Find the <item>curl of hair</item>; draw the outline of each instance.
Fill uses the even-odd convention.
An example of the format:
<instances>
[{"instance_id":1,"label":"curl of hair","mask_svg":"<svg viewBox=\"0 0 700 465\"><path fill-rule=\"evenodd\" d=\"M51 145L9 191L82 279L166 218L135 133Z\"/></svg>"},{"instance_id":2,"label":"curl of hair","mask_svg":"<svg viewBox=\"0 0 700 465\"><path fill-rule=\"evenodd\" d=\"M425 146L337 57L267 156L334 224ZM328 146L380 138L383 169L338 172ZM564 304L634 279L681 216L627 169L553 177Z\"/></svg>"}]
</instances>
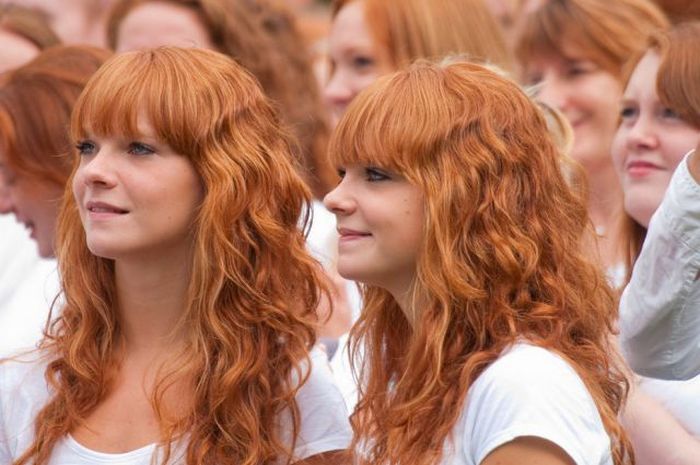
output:
<instances>
[{"instance_id":1,"label":"curl of hair","mask_svg":"<svg viewBox=\"0 0 700 465\"><path fill-rule=\"evenodd\" d=\"M480 66L465 63L435 65L422 62L378 82L353 101L331 140L330 155L341 165L360 163L393 169L422 190L425 201L424 237L418 260L414 292L421 304L417 323L411 326L389 291L373 286L363 286L364 309L350 336L354 353L362 344L365 350L360 401L352 418L356 444L366 448L360 463L377 465L403 463L422 465L438 463L473 381L509 346L522 338L560 354L577 371L591 393L610 438L615 464L628 463L632 450L617 417L626 397L627 383L610 342L616 316L616 297L598 266L586 257L589 224L585 201L570 189L562 173L559 150L551 138L543 113L514 83Z\"/></svg>"},{"instance_id":2,"label":"curl of hair","mask_svg":"<svg viewBox=\"0 0 700 465\"><path fill-rule=\"evenodd\" d=\"M191 465L258 465L292 461L291 452L282 442L278 424L281 413L292 419L291 437L296 440L299 422L295 394L308 375L305 369L309 350L315 341L316 308L323 288L317 263L306 252L304 235L298 224L310 210L310 194L293 161L291 136L281 131L277 115L252 76L226 56L209 50L163 48L117 55L106 63L89 82L73 111L71 130L73 139L111 135L138 136L137 118L145 114L159 139L190 160L200 176L205 192L193 229L194 245L186 308L177 330L186 334L186 346L161 368L151 401L161 426L163 463L168 463L174 438L187 436L186 464ZM57 248L65 305L42 345L53 357L46 374L54 395L37 416L35 442L15 465L46 464L57 441L76 427L107 396L117 371L123 334L118 315L113 261L90 254L74 199L68 188L59 220ZM185 415L175 416L166 402L166 391L174 386L187 392Z\"/></svg>"},{"instance_id":3,"label":"curl of hair","mask_svg":"<svg viewBox=\"0 0 700 465\"><path fill-rule=\"evenodd\" d=\"M386 50L389 58L396 69L403 68L418 59L440 59L446 56L458 54L468 56L470 61L494 64L509 72L513 70L513 59L507 47L499 25L482 0L447 0L435 1L413 0L335 0L333 4L333 13L334 17L346 4L356 1L362 1L365 9L365 18L375 42Z\"/></svg>"},{"instance_id":4,"label":"curl of hair","mask_svg":"<svg viewBox=\"0 0 700 465\"><path fill-rule=\"evenodd\" d=\"M567 47L575 48L580 54L620 79L624 63L634 54L645 46L647 38L656 31L666 29L669 25L668 20L660 9L650 0L616 0L612 2L608 0L544 0L542 5L529 13L524 19L520 35L516 45L516 55L525 73L527 73L528 63L536 57L549 55L566 56L565 51Z\"/></svg>"},{"instance_id":5,"label":"curl of hair","mask_svg":"<svg viewBox=\"0 0 700 465\"><path fill-rule=\"evenodd\" d=\"M682 120L700 130L700 83L698 79L700 72L700 20L676 25L672 29L654 34L647 40L647 47L631 58L625 67L625 84L644 55L649 51L659 55L659 66L656 78L656 93L662 105L674 111ZM637 222L626 212L620 214L619 236L627 268L627 281L629 281L635 261L640 253L647 231L645 227Z\"/></svg>"},{"instance_id":6,"label":"curl of hair","mask_svg":"<svg viewBox=\"0 0 700 465\"><path fill-rule=\"evenodd\" d=\"M330 132L316 79L311 64L311 55L297 27L295 19L291 12L280 3L269 0L163 0L167 3L191 9L195 12L207 30L216 50L233 58L256 77L265 92L279 107L282 119L299 141L300 148L295 148L295 152L301 161L301 172L317 198L322 198L337 182L337 175L333 167L328 164L326 156L327 144ZM139 6L154 0L117 0L110 14L107 28L109 45L115 49L118 43L121 23L130 12Z\"/></svg>"},{"instance_id":7,"label":"curl of hair","mask_svg":"<svg viewBox=\"0 0 700 465\"><path fill-rule=\"evenodd\" d=\"M46 15L37 10L27 8L10 3L5 3L0 6L0 28L16 34L32 43L40 50L59 44L61 41L57 35L50 26Z\"/></svg>"},{"instance_id":8,"label":"curl of hair","mask_svg":"<svg viewBox=\"0 0 700 465\"><path fill-rule=\"evenodd\" d=\"M0 87L0 146L7 164L12 170L31 179L48 182L63 187L70 173L72 164L70 158L71 146L67 132L72 108L88 80L111 54L106 50L85 46L55 46L43 51L30 62L6 74Z\"/></svg>"}]
</instances>

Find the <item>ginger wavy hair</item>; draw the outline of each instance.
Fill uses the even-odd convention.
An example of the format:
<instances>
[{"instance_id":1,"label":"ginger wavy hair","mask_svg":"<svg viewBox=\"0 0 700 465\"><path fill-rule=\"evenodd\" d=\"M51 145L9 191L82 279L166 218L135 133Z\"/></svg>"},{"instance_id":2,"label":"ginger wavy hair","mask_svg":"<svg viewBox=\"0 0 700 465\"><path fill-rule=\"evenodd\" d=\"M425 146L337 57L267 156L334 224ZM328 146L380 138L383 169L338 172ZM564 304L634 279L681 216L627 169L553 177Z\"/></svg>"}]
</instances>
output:
<instances>
[{"instance_id":1,"label":"ginger wavy hair","mask_svg":"<svg viewBox=\"0 0 700 465\"><path fill-rule=\"evenodd\" d=\"M193 229L194 247L186 310L179 327L187 336L186 346L160 372L152 402L161 424L163 463L171 456L171 442L184 436L187 442L185 460L188 465L260 465L292 462L291 451L283 442L278 423L281 413L291 419L292 431L285 431L295 442L299 425L299 414L294 395L307 376L308 351L315 341L316 307L323 288L317 263L306 252L304 235L298 224L310 210L310 193L294 166L291 137L280 130L278 117L252 76L228 57L215 52L195 49L160 48L155 50L120 54L108 61L90 81L72 113L72 139L111 135L138 136L137 117L144 111L160 140L191 160L206 190ZM51 357L45 374L53 395L37 416L34 442L14 465L47 465L53 446L93 411L107 395L119 369L120 342L123 336L118 315L113 262L89 253L75 200L68 187L59 221L57 253L65 305L40 346ZM173 418L163 400L166 389L181 385L192 398L185 415Z\"/></svg>"},{"instance_id":2,"label":"ginger wavy hair","mask_svg":"<svg viewBox=\"0 0 700 465\"><path fill-rule=\"evenodd\" d=\"M363 286L364 308L350 338L354 356L364 346L364 361L360 368L360 402L351 418L362 464L437 465L473 382L507 347L521 339L558 353L576 370L592 395L610 438L615 464L629 463L632 451L617 416L623 405L628 385L610 338L616 318L616 297L598 266L586 257L589 224L585 201L570 190L560 167L560 153L549 133L543 113L516 84L479 65L457 62L440 64L420 63L375 83L353 102L331 138L330 155L341 166L356 164L383 167L398 173L422 190L425 200L424 238L419 252L414 289L422 308L413 327L390 292L372 285Z\"/></svg>"},{"instance_id":3,"label":"ginger wavy hair","mask_svg":"<svg viewBox=\"0 0 700 465\"><path fill-rule=\"evenodd\" d=\"M669 27L669 22L661 9L650 0L543 0L543 4L525 16L516 45L516 56L527 80L528 62L538 56L566 56L564 50L567 46L575 48L585 57L621 80L622 69L629 57L645 47L647 38L655 32Z\"/></svg>"},{"instance_id":4,"label":"ginger wavy hair","mask_svg":"<svg viewBox=\"0 0 700 465\"><path fill-rule=\"evenodd\" d=\"M14 171L33 180L52 183L60 187L64 186L71 172L72 162L69 156L72 147L67 132L72 108L89 79L111 55L110 51L88 46L55 46L45 50L28 63L6 74L0 86L0 149L3 153L5 163Z\"/></svg>"},{"instance_id":5,"label":"ginger wavy hair","mask_svg":"<svg viewBox=\"0 0 700 465\"><path fill-rule=\"evenodd\" d=\"M196 13L208 32L216 50L233 58L257 78L266 94L279 106L282 119L299 141L299 147L295 152L302 162L300 167L316 198L322 198L337 182L337 175L327 161L326 152L330 131L319 89L311 64L311 53L297 27L295 18L290 11L279 2L271 0L157 0L186 8ZM116 49L118 44L121 23L129 13L139 6L155 0L116 0L108 21L107 30L109 46Z\"/></svg>"},{"instance_id":6,"label":"ginger wavy hair","mask_svg":"<svg viewBox=\"0 0 700 465\"><path fill-rule=\"evenodd\" d=\"M387 51L387 55L396 69L403 68L418 59L439 59L448 55L462 54L477 62L492 63L507 71L513 71L513 58L508 50L499 25L482 0L446 0L436 1L414 0L335 0L333 4L333 17L346 5L356 1L362 1L365 11L365 18L375 42Z\"/></svg>"},{"instance_id":7,"label":"ginger wavy hair","mask_svg":"<svg viewBox=\"0 0 700 465\"><path fill-rule=\"evenodd\" d=\"M656 78L656 92L662 105L674 111L682 120L700 131L700 83L698 79L700 72L700 20L680 24L667 31L658 32L650 37L647 42L647 48L634 55L625 66L625 86L639 62L648 51L658 54L660 60ZM634 264L641 251L648 230L625 212L620 214L619 237L627 268L626 283L630 279ZM693 146L686 149L691 150Z\"/></svg>"}]
</instances>

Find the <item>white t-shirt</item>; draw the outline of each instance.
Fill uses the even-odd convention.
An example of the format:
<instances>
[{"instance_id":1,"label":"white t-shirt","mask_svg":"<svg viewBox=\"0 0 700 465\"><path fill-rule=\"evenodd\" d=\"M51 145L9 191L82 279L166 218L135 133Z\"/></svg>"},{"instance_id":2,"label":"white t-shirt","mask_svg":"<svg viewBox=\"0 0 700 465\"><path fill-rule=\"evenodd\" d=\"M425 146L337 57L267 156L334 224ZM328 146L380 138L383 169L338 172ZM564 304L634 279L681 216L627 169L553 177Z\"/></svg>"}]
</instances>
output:
<instances>
[{"instance_id":1,"label":"white t-shirt","mask_svg":"<svg viewBox=\"0 0 700 465\"><path fill-rule=\"evenodd\" d=\"M567 453L577 465L612 465L611 443L593 399L579 376L569 364L556 354L545 349L520 342L505 352L481 374L470 388L463 411L453 431L453 443L447 445L442 465L478 465L496 448L519 437L532 436L547 440L557 445Z\"/></svg>"},{"instance_id":2,"label":"white t-shirt","mask_svg":"<svg viewBox=\"0 0 700 465\"><path fill-rule=\"evenodd\" d=\"M311 351L311 373L309 379L299 390L296 398L300 412L300 430L294 451L298 460L327 451L348 449L352 436L343 399L333 382L325 354L317 348ZM9 464L25 451L33 440L34 418L50 396L44 377L46 361L40 361L36 357L28 362L11 361L0 365L0 464ZM88 465L103 464L136 465L151 465L151 459L157 447L153 444L123 454L110 454L93 451L81 445L68 435L56 444L48 465ZM291 428L287 427L289 417L281 416L282 437L287 444L291 444ZM171 464L184 464L182 457L185 447L176 444Z\"/></svg>"},{"instance_id":3,"label":"white t-shirt","mask_svg":"<svg viewBox=\"0 0 700 465\"><path fill-rule=\"evenodd\" d=\"M42 259L38 256L36 243L28 237L26 230L9 215L0 215L0 357L16 352L21 349L33 348L40 339L48 316L51 303L58 293L59 283L55 260Z\"/></svg>"}]
</instances>

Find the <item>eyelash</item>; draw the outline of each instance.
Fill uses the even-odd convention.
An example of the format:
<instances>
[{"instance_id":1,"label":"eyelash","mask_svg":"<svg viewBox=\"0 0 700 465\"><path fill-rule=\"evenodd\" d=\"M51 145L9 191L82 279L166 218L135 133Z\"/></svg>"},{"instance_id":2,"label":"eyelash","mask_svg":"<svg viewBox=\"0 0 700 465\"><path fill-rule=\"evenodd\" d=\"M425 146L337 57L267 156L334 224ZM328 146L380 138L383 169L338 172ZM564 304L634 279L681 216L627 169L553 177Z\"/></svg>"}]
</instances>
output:
<instances>
[{"instance_id":1,"label":"eyelash","mask_svg":"<svg viewBox=\"0 0 700 465\"><path fill-rule=\"evenodd\" d=\"M80 155L87 155L92 154L92 153L95 149L95 144L89 141L79 141L76 145L75 147L79 154Z\"/></svg>"},{"instance_id":2,"label":"eyelash","mask_svg":"<svg viewBox=\"0 0 700 465\"><path fill-rule=\"evenodd\" d=\"M149 145L139 142L133 142L128 145L127 153L134 155L139 156L149 155L155 153L155 149ZM75 147L79 154L85 156L94 154L97 145L90 141L79 141Z\"/></svg>"},{"instance_id":3,"label":"eyelash","mask_svg":"<svg viewBox=\"0 0 700 465\"><path fill-rule=\"evenodd\" d=\"M140 142L133 142L129 144L127 152L133 155L149 155L155 153L155 149L148 145Z\"/></svg>"},{"instance_id":4,"label":"eyelash","mask_svg":"<svg viewBox=\"0 0 700 465\"><path fill-rule=\"evenodd\" d=\"M391 179L391 177L386 173L384 171L374 167L364 167L364 176L366 181L371 182L378 182ZM346 170L340 167L337 172L339 177L342 179L345 178Z\"/></svg>"}]
</instances>

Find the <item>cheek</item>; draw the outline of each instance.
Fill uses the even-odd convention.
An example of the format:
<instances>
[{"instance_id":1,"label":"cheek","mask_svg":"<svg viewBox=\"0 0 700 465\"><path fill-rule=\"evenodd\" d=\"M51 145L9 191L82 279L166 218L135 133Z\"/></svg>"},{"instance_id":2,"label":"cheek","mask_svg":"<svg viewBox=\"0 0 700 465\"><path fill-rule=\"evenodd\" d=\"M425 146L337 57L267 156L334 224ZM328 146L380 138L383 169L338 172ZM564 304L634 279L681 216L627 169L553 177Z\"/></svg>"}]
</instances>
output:
<instances>
[{"instance_id":1,"label":"cheek","mask_svg":"<svg viewBox=\"0 0 700 465\"><path fill-rule=\"evenodd\" d=\"M610 149L613 165L619 177L622 177L624 163L626 156L626 152L627 130L621 127L617 129L617 130L613 138Z\"/></svg>"}]
</instances>

